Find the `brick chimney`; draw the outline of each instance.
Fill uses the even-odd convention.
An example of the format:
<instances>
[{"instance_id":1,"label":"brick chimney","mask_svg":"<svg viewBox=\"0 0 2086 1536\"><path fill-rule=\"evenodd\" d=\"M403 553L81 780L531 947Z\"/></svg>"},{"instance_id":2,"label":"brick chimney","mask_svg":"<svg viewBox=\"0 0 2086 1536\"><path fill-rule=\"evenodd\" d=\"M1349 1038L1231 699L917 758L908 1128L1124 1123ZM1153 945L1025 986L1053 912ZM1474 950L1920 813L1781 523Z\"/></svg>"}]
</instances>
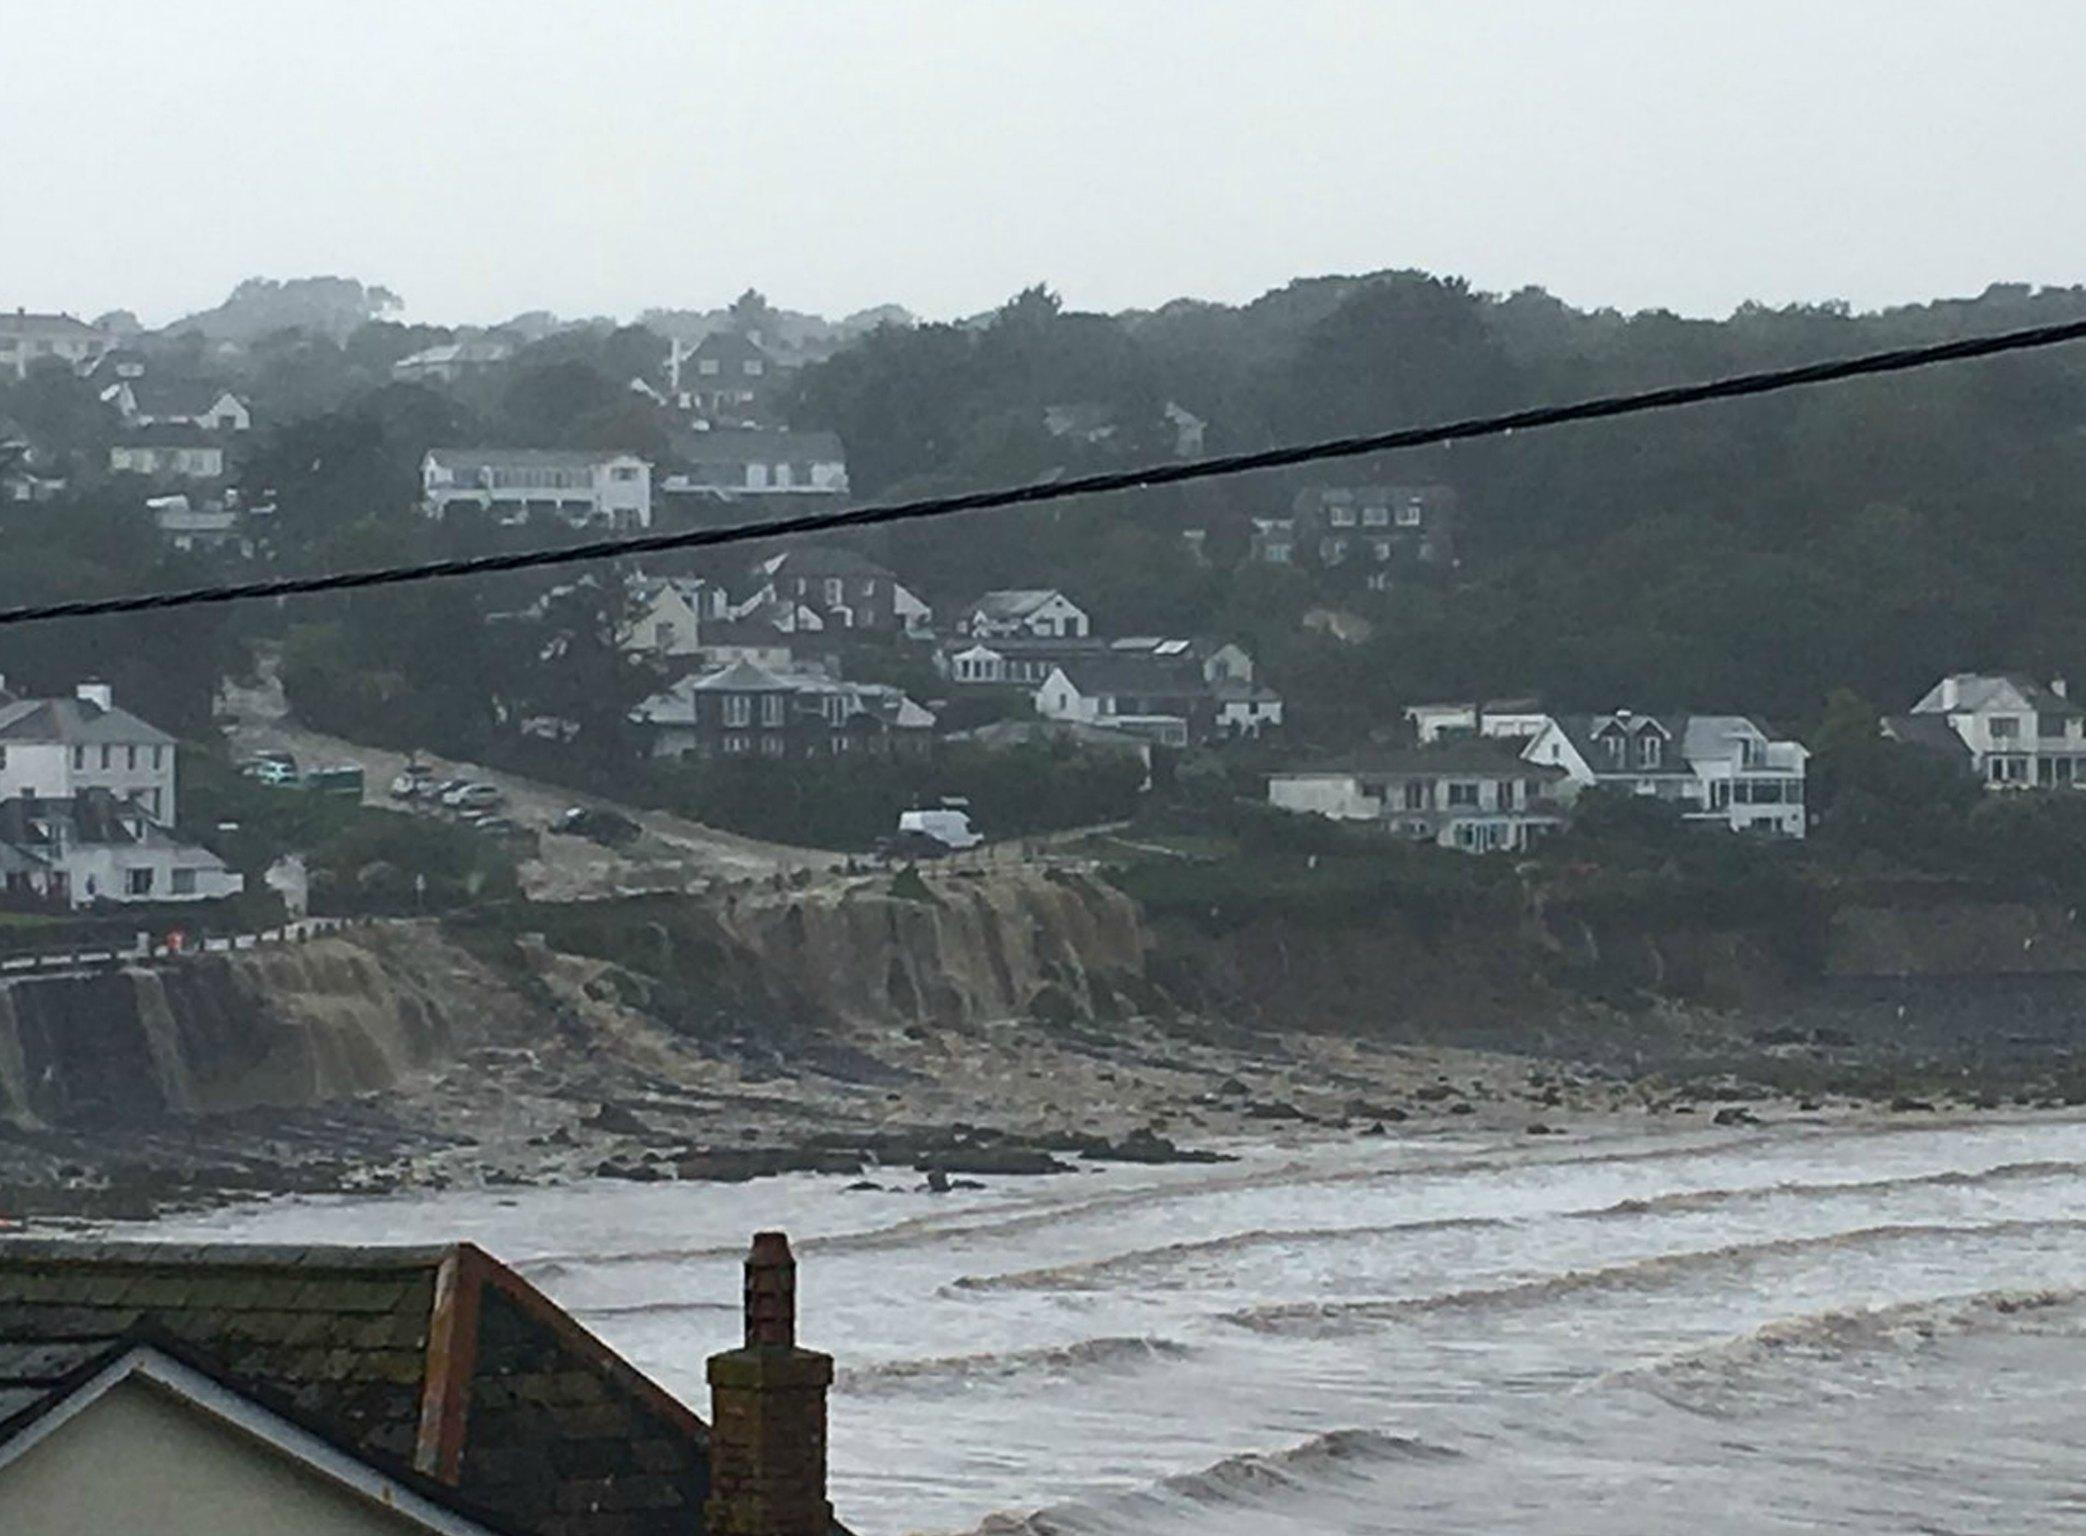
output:
<instances>
[{"instance_id":1,"label":"brick chimney","mask_svg":"<svg viewBox=\"0 0 2086 1536\"><path fill-rule=\"evenodd\" d=\"M831 1356L795 1347L795 1265L785 1233L763 1232L755 1235L745 1266L745 1346L709 1358L707 1372L712 1394L709 1497L704 1511L707 1536L828 1536L834 1520L826 1494L826 1395L834 1374Z\"/></svg>"}]
</instances>

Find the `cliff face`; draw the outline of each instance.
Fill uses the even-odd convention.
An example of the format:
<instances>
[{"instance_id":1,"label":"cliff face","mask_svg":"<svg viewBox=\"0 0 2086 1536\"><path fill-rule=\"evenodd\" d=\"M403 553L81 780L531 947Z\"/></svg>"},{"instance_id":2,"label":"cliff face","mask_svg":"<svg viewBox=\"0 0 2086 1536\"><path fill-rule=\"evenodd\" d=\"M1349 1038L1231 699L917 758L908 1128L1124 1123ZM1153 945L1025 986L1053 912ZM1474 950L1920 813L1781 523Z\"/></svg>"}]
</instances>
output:
<instances>
[{"instance_id":1,"label":"cliff face","mask_svg":"<svg viewBox=\"0 0 2086 1536\"><path fill-rule=\"evenodd\" d=\"M18 1124L78 1127L146 1122L164 1116L307 1104L393 1085L404 1073L443 1054L452 1044L450 1005L437 997L427 978L395 944L380 939L328 940L102 973L12 979L0 984L0 1117Z\"/></svg>"},{"instance_id":2,"label":"cliff face","mask_svg":"<svg viewBox=\"0 0 2086 1536\"><path fill-rule=\"evenodd\" d=\"M612 959L640 972L690 984L719 1001L782 1024L824 1028L921 1024L954 1027L1021 1016L1040 1006L1105 1017L1122 1004L1122 989L1140 986L1149 939L1136 904L1111 886L1079 877L1016 872L978 879L936 878L928 900L894 894L885 883L733 895L714 900L665 899L598 913L567 908L567 921L549 934L552 945Z\"/></svg>"}]
</instances>

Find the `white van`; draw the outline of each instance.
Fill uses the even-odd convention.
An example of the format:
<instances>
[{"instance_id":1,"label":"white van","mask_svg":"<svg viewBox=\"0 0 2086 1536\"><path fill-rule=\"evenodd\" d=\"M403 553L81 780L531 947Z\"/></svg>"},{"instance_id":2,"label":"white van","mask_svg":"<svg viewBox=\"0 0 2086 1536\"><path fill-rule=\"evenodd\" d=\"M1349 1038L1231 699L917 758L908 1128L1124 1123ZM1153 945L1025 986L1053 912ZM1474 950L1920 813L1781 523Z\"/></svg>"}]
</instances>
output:
<instances>
[{"instance_id":1,"label":"white van","mask_svg":"<svg viewBox=\"0 0 2086 1536\"><path fill-rule=\"evenodd\" d=\"M904 811L899 819L897 840L902 844L928 839L951 851L966 849L979 845L984 839L973 829L967 812L957 809L942 808Z\"/></svg>"}]
</instances>

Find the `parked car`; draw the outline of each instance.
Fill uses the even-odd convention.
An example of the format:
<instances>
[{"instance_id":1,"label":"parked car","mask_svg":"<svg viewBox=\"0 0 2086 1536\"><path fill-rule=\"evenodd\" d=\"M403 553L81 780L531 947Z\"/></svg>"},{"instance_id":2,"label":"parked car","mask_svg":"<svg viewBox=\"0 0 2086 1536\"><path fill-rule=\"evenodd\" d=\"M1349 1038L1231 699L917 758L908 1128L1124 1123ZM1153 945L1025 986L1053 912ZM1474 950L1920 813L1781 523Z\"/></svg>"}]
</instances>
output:
<instances>
[{"instance_id":1,"label":"parked car","mask_svg":"<svg viewBox=\"0 0 2086 1536\"><path fill-rule=\"evenodd\" d=\"M636 840L641 834L641 828L631 819L612 810L598 808L572 807L562 814L553 829L569 835L585 837L611 847L620 847Z\"/></svg>"},{"instance_id":2,"label":"parked car","mask_svg":"<svg viewBox=\"0 0 2086 1536\"><path fill-rule=\"evenodd\" d=\"M444 794L441 803L452 808L463 810L485 810L504 803L504 793L494 785L480 782L466 782L459 787Z\"/></svg>"},{"instance_id":3,"label":"parked car","mask_svg":"<svg viewBox=\"0 0 2086 1536\"><path fill-rule=\"evenodd\" d=\"M294 786L300 781L294 760L284 761L280 755L266 755L247 760L239 769L242 774L262 784L275 787Z\"/></svg>"},{"instance_id":4,"label":"parked car","mask_svg":"<svg viewBox=\"0 0 2086 1536\"><path fill-rule=\"evenodd\" d=\"M434 771L425 765L409 762L391 782L389 792L392 797L398 799L410 799L425 795L436 783Z\"/></svg>"},{"instance_id":5,"label":"parked car","mask_svg":"<svg viewBox=\"0 0 2086 1536\"><path fill-rule=\"evenodd\" d=\"M472 781L458 776L433 782L421 791L421 798L437 804L449 804L448 797L469 786Z\"/></svg>"},{"instance_id":6,"label":"parked car","mask_svg":"<svg viewBox=\"0 0 2086 1536\"><path fill-rule=\"evenodd\" d=\"M533 835L529 829L507 815L481 815L468 816L467 823L472 829L490 836L508 840L525 840Z\"/></svg>"}]
</instances>

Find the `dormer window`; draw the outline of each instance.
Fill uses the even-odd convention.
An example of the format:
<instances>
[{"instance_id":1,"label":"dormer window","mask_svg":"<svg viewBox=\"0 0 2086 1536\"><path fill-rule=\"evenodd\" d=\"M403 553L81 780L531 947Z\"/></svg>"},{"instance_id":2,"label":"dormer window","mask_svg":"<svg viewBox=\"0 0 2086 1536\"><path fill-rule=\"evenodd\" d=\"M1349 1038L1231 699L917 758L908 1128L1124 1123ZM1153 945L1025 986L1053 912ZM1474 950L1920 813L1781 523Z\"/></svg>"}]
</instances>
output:
<instances>
[{"instance_id":1,"label":"dormer window","mask_svg":"<svg viewBox=\"0 0 2086 1536\"><path fill-rule=\"evenodd\" d=\"M1608 758L1611 764L1621 765L1624 760L1626 742L1620 733L1610 733L1603 738Z\"/></svg>"},{"instance_id":2,"label":"dormer window","mask_svg":"<svg viewBox=\"0 0 2086 1536\"><path fill-rule=\"evenodd\" d=\"M1655 734L1648 732L1639 738L1638 747L1639 767L1654 768L1661 765L1661 742Z\"/></svg>"}]
</instances>

